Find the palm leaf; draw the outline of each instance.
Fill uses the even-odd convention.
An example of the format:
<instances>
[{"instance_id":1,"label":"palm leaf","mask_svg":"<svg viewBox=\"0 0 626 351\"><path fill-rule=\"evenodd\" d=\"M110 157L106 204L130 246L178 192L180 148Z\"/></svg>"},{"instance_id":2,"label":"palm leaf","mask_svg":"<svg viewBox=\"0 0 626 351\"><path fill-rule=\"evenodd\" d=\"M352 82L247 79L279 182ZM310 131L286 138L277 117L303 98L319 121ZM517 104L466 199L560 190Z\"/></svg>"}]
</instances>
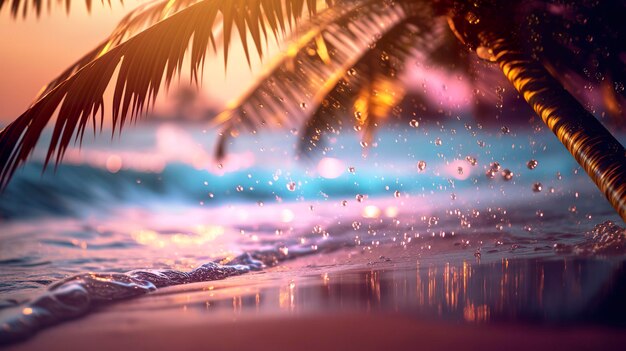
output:
<instances>
[{"instance_id":1,"label":"palm leaf","mask_svg":"<svg viewBox=\"0 0 626 351\"><path fill-rule=\"evenodd\" d=\"M258 82L238 101L215 119L217 123L223 124L223 130L217 149L218 159L224 156L226 145L231 136L238 135L242 130L255 131L261 127L283 127L298 128L318 109L325 98L345 76L347 71L355 65L377 42L383 36L411 17L420 15L427 19L428 12L422 3L392 3L371 0L341 3L313 18L311 22L303 25L303 31L297 33L297 40L292 41L287 48L274 62Z\"/></svg>"},{"instance_id":2,"label":"palm leaf","mask_svg":"<svg viewBox=\"0 0 626 351\"><path fill-rule=\"evenodd\" d=\"M70 77L82 68L131 37L135 34L158 22L199 1L200 0L161 0L159 1L154 1L141 5L126 15L122 19L106 40L90 51L69 67L53 80L41 89L36 99L38 99L52 90L58 85Z\"/></svg>"},{"instance_id":3,"label":"palm leaf","mask_svg":"<svg viewBox=\"0 0 626 351\"><path fill-rule=\"evenodd\" d=\"M258 51L262 49L260 35L264 27L277 34L288 25L298 20L306 8L311 13L315 13L318 5L316 1L306 0L205 0L189 6L151 26L138 34L101 53L94 60L84 59L66 79L56 83L16 120L0 132L0 186L5 186L19 165L26 160L33 150L44 129L57 110L58 114L45 161L46 166L54 157L58 165L72 139L81 141L88 123L92 123L95 132L98 115L102 126L104 115L104 92L117 69L118 74L113 93L112 109L113 131L120 130L127 121L134 120L152 106L163 82L167 88L173 78L181 73L183 60L188 49L190 53L190 69L192 77L197 77L213 34L214 26L220 14L224 30L223 44L225 57L231 40L230 33L235 23L247 54L249 49L245 40L247 33L251 33Z\"/></svg>"},{"instance_id":4,"label":"palm leaf","mask_svg":"<svg viewBox=\"0 0 626 351\"><path fill-rule=\"evenodd\" d=\"M13 17L17 17L19 13L21 7L22 15L25 18L28 14L29 7L30 8L35 11L37 16L40 16L43 6L44 0L31 0L29 5L29 0L0 0L0 11L2 11L4 5L10 6L11 16ZM56 2L65 6L66 12L69 13L71 5L71 0L57 0ZM93 0L84 0L88 11L90 12L91 10ZM48 12L52 6L52 0L46 0ZM111 1L107 0L107 4L111 5ZM104 0L100 1L104 4Z\"/></svg>"},{"instance_id":5,"label":"palm leaf","mask_svg":"<svg viewBox=\"0 0 626 351\"><path fill-rule=\"evenodd\" d=\"M599 88L603 96L605 109L619 121L618 126L622 125L626 114L622 107L626 98L626 90L623 86L626 82L626 67L623 58L626 54L626 30L623 24L623 15L626 11L626 2L620 1L588 2L577 1L563 4L535 4L531 10L524 12L525 21L521 21L522 30L530 34L523 42L525 48L551 68L565 86L571 89L578 99L585 100L589 96L582 87L590 85ZM549 9L550 5L557 7L557 10Z\"/></svg>"},{"instance_id":6,"label":"palm leaf","mask_svg":"<svg viewBox=\"0 0 626 351\"><path fill-rule=\"evenodd\" d=\"M86 65L133 36L135 34L195 3L201 0L158 0L143 4L129 13L121 20L108 38L95 48L69 67L41 90L37 98L41 97ZM281 27L283 33L285 30L285 19L281 18L278 24L274 16L277 16L276 11L280 11L283 6L280 0L276 1L263 1L251 7L256 11L256 16L260 15L259 11L259 7L266 6L267 19L270 23L271 28ZM219 25L223 17L218 17L213 25L215 27L214 32L209 33L214 52L216 49L217 34L221 33ZM316 8L317 4L311 6L312 10ZM278 37L278 33L274 30L275 37ZM231 20L235 21L235 16L231 16ZM253 23L252 18L249 23ZM234 11L226 10L231 13ZM263 30L266 28L261 26Z\"/></svg>"},{"instance_id":7,"label":"palm leaf","mask_svg":"<svg viewBox=\"0 0 626 351\"><path fill-rule=\"evenodd\" d=\"M376 128L389 114L389 110L401 100L404 92L401 81L403 70L410 59L420 55L426 55L437 46L441 26L425 11L419 16L408 18L386 34L379 40L374 48L369 50L348 72L324 99L318 109L307 121L301 134L298 148L299 154L303 155L323 145L322 135L327 132L338 133L343 129L344 124L362 132L363 145L370 145Z\"/></svg>"}]
</instances>

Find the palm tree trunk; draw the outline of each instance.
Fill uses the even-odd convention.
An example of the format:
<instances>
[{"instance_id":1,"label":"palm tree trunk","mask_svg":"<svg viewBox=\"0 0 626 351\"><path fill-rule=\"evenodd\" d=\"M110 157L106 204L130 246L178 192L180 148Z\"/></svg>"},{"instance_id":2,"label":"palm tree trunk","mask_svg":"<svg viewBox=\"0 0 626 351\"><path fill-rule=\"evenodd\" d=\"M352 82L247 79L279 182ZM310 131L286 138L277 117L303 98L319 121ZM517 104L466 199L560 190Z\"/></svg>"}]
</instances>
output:
<instances>
[{"instance_id":1,"label":"palm tree trunk","mask_svg":"<svg viewBox=\"0 0 626 351\"><path fill-rule=\"evenodd\" d=\"M514 42L493 33L483 32L479 37L484 46L492 50L496 61L506 77L580 164L618 212L622 219L626 222L626 151L610 132L549 74L545 67L518 48Z\"/></svg>"}]
</instances>

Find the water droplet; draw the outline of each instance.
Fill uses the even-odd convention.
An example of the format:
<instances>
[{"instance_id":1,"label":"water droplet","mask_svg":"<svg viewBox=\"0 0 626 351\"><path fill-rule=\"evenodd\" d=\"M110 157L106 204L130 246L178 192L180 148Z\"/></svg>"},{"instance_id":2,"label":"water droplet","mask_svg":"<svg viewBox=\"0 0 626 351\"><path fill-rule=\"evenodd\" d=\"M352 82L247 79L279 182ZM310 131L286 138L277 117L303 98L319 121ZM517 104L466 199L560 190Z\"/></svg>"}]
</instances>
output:
<instances>
[{"instance_id":1,"label":"water droplet","mask_svg":"<svg viewBox=\"0 0 626 351\"><path fill-rule=\"evenodd\" d=\"M394 193L394 197L399 198L401 194L400 191L396 190Z\"/></svg>"},{"instance_id":2,"label":"water droplet","mask_svg":"<svg viewBox=\"0 0 626 351\"><path fill-rule=\"evenodd\" d=\"M457 167L457 172L459 175L463 175L463 168L461 167Z\"/></svg>"},{"instance_id":3,"label":"water droplet","mask_svg":"<svg viewBox=\"0 0 626 351\"><path fill-rule=\"evenodd\" d=\"M368 145L369 144L365 141L361 141L360 144L360 145L362 148L366 148Z\"/></svg>"},{"instance_id":4,"label":"water droplet","mask_svg":"<svg viewBox=\"0 0 626 351\"><path fill-rule=\"evenodd\" d=\"M436 146L440 146L442 145L442 141L441 138L437 137L435 140L435 144Z\"/></svg>"},{"instance_id":5,"label":"water droplet","mask_svg":"<svg viewBox=\"0 0 626 351\"><path fill-rule=\"evenodd\" d=\"M355 198L357 201L358 202L362 202L364 199L364 195L360 194L357 194L355 197Z\"/></svg>"},{"instance_id":6,"label":"water droplet","mask_svg":"<svg viewBox=\"0 0 626 351\"><path fill-rule=\"evenodd\" d=\"M495 171L499 171L501 168L500 164L497 162L494 162L490 163L490 169Z\"/></svg>"},{"instance_id":7,"label":"water droplet","mask_svg":"<svg viewBox=\"0 0 626 351\"><path fill-rule=\"evenodd\" d=\"M541 192L542 190L542 184L539 182L537 182L533 184L532 188L533 192Z\"/></svg>"},{"instance_id":8,"label":"water droplet","mask_svg":"<svg viewBox=\"0 0 626 351\"><path fill-rule=\"evenodd\" d=\"M528 161L527 166L528 169L532 170L536 168L538 164L538 161L531 159L532 160Z\"/></svg>"},{"instance_id":9,"label":"water droplet","mask_svg":"<svg viewBox=\"0 0 626 351\"><path fill-rule=\"evenodd\" d=\"M481 255L480 248L476 250L474 254L474 257L478 259L479 261L481 257Z\"/></svg>"},{"instance_id":10,"label":"water droplet","mask_svg":"<svg viewBox=\"0 0 626 351\"><path fill-rule=\"evenodd\" d=\"M356 76L357 74L357 72L355 68L350 68L352 69L349 69L347 73L348 73L349 76Z\"/></svg>"},{"instance_id":11,"label":"water droplet","mask_svg":"<svg viewBox=\"0 0 626 351\"><path fill-rule=\"evenodd\" d=\"M348 203L348 201L347 200L343 200L341 203L343 207L346 207Z\"/></svg>"},{"instance_id":12,"label":"water droplet","mask_svg":"<svg viewBox=\"0 0 626 351\"><path fill-rule=\"evenodd\" d=\"M236 191L238 192L242 192L244 190L243 186L239 185L236 187Z\"/></svg>"},{"instance_id":13,"label":"water droplet","mask_svg":"<svg viewBox=\"0 0 626 351\"><path fill-rule=\"evenodd\" d=\"M512 179L514 175L514 173L508 169L504 169L502 172L502 176L505 181L508 181Z\"/></svg>"},{"instance_id":14,"label":"water droplet","mask_svg":"<svg viewBox=\"0 0 626 351\"><path fill-rule=\"evenodd\" d=\"M413 119L409 122L410 127L417 128L419 126L419 122L417 120Z\"/></svg>"},{"instance_id":15,"label":"water droplet","mask_svg":"<svg viewBox=\"0 0 626 351\"><path fill-rule=\"evenodd\" d=\"M417 163L417 167L420 172L424 171L427 165L425 161L421 160Z\"/></svg>"},{"instance_id":16,"label":"water droplet","mask_svg":"<svg viewBox=\"0 0 626 351\"><path fill-rule=\"evenodd\" d=\"M492 49L484 46L478 46L476 49L476 53L479 58L486 61L491 62L495 62L496 58L494 54Z\"/></svg>"},{"instance_id":17,"label":"water droplet","mask_svg":"<svg viewBox=\"0 0 626 351\"><path fill-rule=\"evenodd\" d=\"M497 172L496 170L492 169L488 169L485 174L487 178L491 179L495 178L495 176Z\"/></svg>"},{"instance_id":18,"label":"water droplet","mask_svg":"<svg viewBox=\"0 0 626 351\"><path fill-rule=\"evenodd\" d=\"M428 226L433 226L438 224L438 219L440 218L433 216L432 216L428 218Z\"/></svg>"},{"instance_id":19,"label":"water droplet","mask_svg":"<svg viewBox=\"0 0 626 351\"><path fill-rule=\"evenodd\" d=\"M470 11L468 13L467 11L465 18L467 21L469 23L473 25L478 24L480 21L480 19L474 12Z\"/></svg>"},{"instance_id":20,"label":"water droplet","mask_svg":"<svg viewBox=\"0 0 626 351\"><path fill-rule=\"evenodd\" d=\"M293 192L294 191L296 190L296 183L292 181L292 182L287 183L286 187L287 187L288 190Z\"/></svg>"},{"instance_id":21,"label":"water droplet","mask_svg":"<svg viewBox=\"0 0 626 351\"><path fill-rule=\"evenodd\" d=\"M352 224L353 229L356 230L360 229L361 226L361 222L356 221L355 220Z\"/></svg>"},{"instance_id":22,"label":"water droplet","mask_svg":"<svg viewBox=\"0 0 626 351\"><path fill-rule=\"evenodd\" d=\"M348 168L348 171L353 174L355 173L355 167L352 167L352 166Z\"/></svg>"},{"instance_id":23,"label":"water droplet","mask_svg":"<svg viewBox=\"0 0 626 351\"><path fill-rule=\"evenodd\" d=\"M307 108L307 104L304 102L303 101L300 105L300 106L302 109L306 109Z\"/></svg>"},{"instance_id":24,"label":"water droplet","mask_svg":"<svg viewBox=\"0 0 626 351\"><path fill-rule=\"evenodd\" d=\"M475 166L477 165L477 159L474 157L467 155L469 156L465 156L467 157L465 158L468 163L470 163L470 165Z\"/></svg>"},{"instance_id":25,"label":"water droplet","mask_svg":"<svg viewBox=\"0 0 626 351\"><path fill-rule=\"evenodd\" d=\"M501 129L502 134L508 134L510 133L510 129L506 126L502 126Z\"/></svg>"}]
</instances>

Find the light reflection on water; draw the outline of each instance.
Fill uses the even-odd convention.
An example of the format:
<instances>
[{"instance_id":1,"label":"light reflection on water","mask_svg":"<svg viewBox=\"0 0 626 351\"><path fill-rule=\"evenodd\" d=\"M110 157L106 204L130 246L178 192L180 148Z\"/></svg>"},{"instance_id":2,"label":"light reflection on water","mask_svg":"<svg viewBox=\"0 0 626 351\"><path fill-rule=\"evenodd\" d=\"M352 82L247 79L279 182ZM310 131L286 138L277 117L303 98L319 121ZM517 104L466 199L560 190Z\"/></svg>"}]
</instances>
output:
<instances>
[{"instance_id":1,"label":"light reflection on water","mask_svg":"<svg viewBox=\"0 0 626 351\"><path fill-rule=\"evenodd\" d=\"M266 286L239 289L230 287L221 295L208 294L204 291L184 293L184 301L173 302L167 292L149 298L142 308L184 308L214 313L222 312L275 314L288 313L300 314L354 312L397 313L427 320L435 319L470 322L536 322L552 324L595 323L626 326L626 305L622 297L626 289L626 263L616 260L565 258L557 259L504 260L478 263L466 261L451 263L418 265L325 273L272 282ZM211 286L210 291L217 292L220 288L219 283Z\"/></svg>"},{"instance_id":2,"label":"light reflection on water","mask_svg":"<svg viewBox=\"0 0 626 351\"><path fill-rule=\"evenodd\" d=\"M85 154L101 164L78 160L76 164L62 167L56 175L40 176L37 164L28 164L0 199L0 243L0 310L14 308L44 291L52 283L80 273L125 272L137 269L170 269L186 272L208 262L227 260L242 253L295 258L298 263L306 253L316 264L301 266L298 271L279 275L282 264L266 272L276 280L268 281L261 275L251 273L243 285L194 293L192 286L176 291L169 298L170 287L132 303L130 309L152 304L157 310L179 307L237 312L300 313L320 311L392 311L414 316L468 322L523 320L623 323L626 310L617 296L624 293L624 231L610 224L601 224L598 236L588 234L594 226L609 220L621 223L614 211L553 136L534 133L505 136L486 146L476 141L494 139L485 132L461 134L462 126L441 146L408 142L415 133L430 140L446 136L446 131L382 131L383 141L363 160L359 150L334 143L335 150L318 163L297 167L281 153L269 152L247 157L233 168L206 165L208 157L180 159L166 153L158 170L122 167L114 173L104 164L111 156L102 150L86 148ZM505 176L488 177L495 161L515 174L508 182ZM339 261L329 261L324 254L331 252L344 254ZM540 162L531 170L526 165L531 158ZM242 140L248 149L257 147L256 142ZM358 255L369 255L367 259L350 260ZM538 180L545 190L535 192ZM429 164L420 172L419 161ZM145 157L140 151L132 160ZM142 148L127 144L126 149Z\"/></svg>"}]
</instances>

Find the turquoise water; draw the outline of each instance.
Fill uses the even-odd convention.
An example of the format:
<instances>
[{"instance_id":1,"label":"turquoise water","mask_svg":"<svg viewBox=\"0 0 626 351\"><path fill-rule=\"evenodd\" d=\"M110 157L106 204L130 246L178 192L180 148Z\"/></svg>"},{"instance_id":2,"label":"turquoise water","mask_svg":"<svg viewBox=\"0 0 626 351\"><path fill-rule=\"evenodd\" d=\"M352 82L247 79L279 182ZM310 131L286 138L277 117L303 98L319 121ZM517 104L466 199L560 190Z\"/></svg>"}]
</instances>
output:
<instances>
[{"instance_id":1,"label":"turquoise water","mask_svg":"<svg viewBox=\"0 0 626 351\"><path fill-rule=\"evenodd\" d=\"M156 124L135 128L112 145L106 135L86 144L81 151L69 150L67 162L41 176L41 150L16 176L0 199L0 311L6 340L26 336L43 327L82 315L99 305L152 292L159 287L227 277L313 257L332 268L329 276L358 281L375 269L385 282L409 274L404 283L415 287L400 300L385 294L383 309L400 304L421 317L435 315L445 318L500 320L538 320L621 324L624 320L605 313L588 314L590 306L599 303L598 296L614 296L623 275L623 224L612 208L553 135L541 127L511 126L487 130L477 125L424 123L417 128L403 125L380 131L376 144L365 151L354 134L327 139L327 152L299 157L295 152L296 132L279 132L235 138L228 158L219 163L211 157L216 135L195 126ZM445 313L431 306L446 302L444 270L460 272L466 268L475 272L461 302ZM318 270L301 267L298 277L316 276L302 284L300 296L307 296L307 286L320 286ZM436 287L428 305L418 298L418 287L431 276ZM546 300L536 300L540 270L542 279L566 276L563 284L541 287ZM355 295L341 297L359 306L363 294L371 298L373 292L355 282ZM511 273L525 276L519 284L503 283L504 261L511 262ZM327 298L302 299L302 307L337 303L332 294ZM582 293L561 303L549 302L575 285ZM369 258L355 263L344 258L357 252L367 254ZM581 269L566 274L561 262L570 262ZM500 285L503 294L480 292L480 283L495 292ZM375 266L387 262L399 264L381 272ZM507 307L496 297L506 296L517 303ZM325 262L327 254L339 255L343 259ZM269 286L266 294L274 294L278 286ZM528 302L530 313L524 313L522 304Z\"/></svg>"}]
</instances>

